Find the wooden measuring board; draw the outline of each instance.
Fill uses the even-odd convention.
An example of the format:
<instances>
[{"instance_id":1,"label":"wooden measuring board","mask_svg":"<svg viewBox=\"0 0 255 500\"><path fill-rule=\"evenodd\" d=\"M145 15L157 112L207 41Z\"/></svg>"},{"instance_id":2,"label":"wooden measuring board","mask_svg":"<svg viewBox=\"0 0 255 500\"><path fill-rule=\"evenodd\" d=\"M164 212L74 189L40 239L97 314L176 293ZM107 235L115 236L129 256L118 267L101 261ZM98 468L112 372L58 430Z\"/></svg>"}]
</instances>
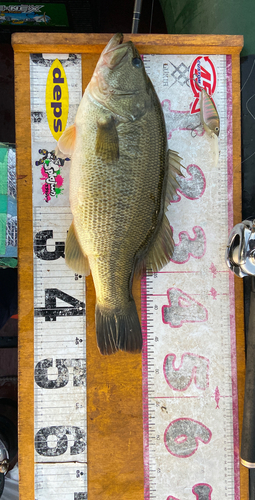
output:
<instances>
[{"instance_id":1,"label":"wooden measuring board","mask_svg":"<svg viewBox=\"0 0 255 500\"><path fill-rule=\"evenodd\" d=\"M62 116L65 127L73 122L80 96L90 79L98 58L110 35L53 35L46 45L43 36L15 34L13 38L15 57L17 164L19 215L19 316L20 320L19 385L20 498L43 500L59 498L79 500L89 498L178 500L226 498L247 499L247 471L242 467L239 474L237 383L239 398L239 423L241 419L244 371L244 350L241 279L235 283L236 300L234 304L234 283L224 264L224 253L229 230L241 220L240 149L239 55L242 45L242 37L137 35L131 36L143 57L146 69L155 86L164 111L170 148L180 152L186 171L176 197L167 214L173 230L175 249L172 261L159 273L148 275L134 285L136 301L140 302L144 344L142 356L123 353L107 357L101 357L96 347L94 317L95 296L91 276L86 281L86 298L84 279L67 270L63 260L65 235L71 220L68 198L68 160L61 166L51 153L56 144L57 122L50 127L45 96L49 74L55 70L55 80L65 77L68 85L68 114ZM202 85L209 85L221 119L218 162L215 155L214 144L199 126L199 100L191 81L193 72L198 74Z\"/></svg>"}]
</instances>

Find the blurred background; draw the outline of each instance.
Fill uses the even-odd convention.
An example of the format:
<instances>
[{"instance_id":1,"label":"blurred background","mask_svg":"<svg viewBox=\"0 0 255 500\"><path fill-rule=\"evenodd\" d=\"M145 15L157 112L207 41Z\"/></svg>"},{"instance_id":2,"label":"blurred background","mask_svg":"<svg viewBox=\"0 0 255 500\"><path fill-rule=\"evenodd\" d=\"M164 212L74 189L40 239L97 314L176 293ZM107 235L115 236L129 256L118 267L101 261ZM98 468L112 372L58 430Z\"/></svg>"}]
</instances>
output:
<instances>
[{"instance_id":1,"label":"blurred background","mask_svg":"<svg viewBox=\"0 0 255 500\"><path fill-rule=\"evenodd\" d=\"M107 33L121 32L126 33L131 32L134 4L134 0L55 0L54 4L48 1L38 4L30 2L0 3L0 462L3 456L4 448L8 448L12 459L10 469L14 468L4 486L4 475L0 473L0 498L11 500L18 498L14 465L17 461L17 321L18 316L17 303L18 292L17 275L17 225L16 202L15 160L14 68L13 53L11 45L11 34L15 32L44 32L48 38L52 32L88 33L92 32ZM254 139L255 109L255 45L254 29L255 5L254 0L159 0L143 0L138 33L205 34L244 34L244 48L241 54L241 83L240 87L242 110L242 174L243 196L243 218L255 218L255 143ZM244 277L245 299L245 320L247 325L249 313L250 280Z\"/></svg>"}]
</instances>

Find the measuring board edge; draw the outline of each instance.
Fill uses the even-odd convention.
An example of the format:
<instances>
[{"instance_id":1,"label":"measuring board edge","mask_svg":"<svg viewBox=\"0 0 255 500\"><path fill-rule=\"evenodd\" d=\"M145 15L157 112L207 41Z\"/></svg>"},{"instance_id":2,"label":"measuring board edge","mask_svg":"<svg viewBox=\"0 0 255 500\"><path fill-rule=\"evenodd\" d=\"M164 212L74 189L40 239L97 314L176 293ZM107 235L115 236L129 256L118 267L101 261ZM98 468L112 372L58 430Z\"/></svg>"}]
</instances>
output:
<instances>
[{"instance_id":1,"label":"measuring board edge","mask_svg":"<svg viewBox=\"0 0 255 500\"><path fill-rule=\"evenodd\" d=\"M34 400L33 396L34 388L34 333L33 326L34 322L33 305L33 241L32 218L32 190L31 145L30 96L29 66L30 66L29 54L14 54L15 76L15 104L16 150L17 200L18 230L18 399L19 403L18 408L19 415L18 422L18 430L20 494L21 499L29 498L34 499L34 479L32 471L34 470Z\"/></svg>"},{"instance_id":2,"label":"measuring board edge","mask_svg":"<svg viewBox=\"0 0 255 500\"><path fill-rule=\"evenodd\" d=\"M238 450L239 450L238 402L237 383L236 350L236 333L235 310L234 283L234 278L231 272L229 275L230 310L230 327L231 349L232 386L233 410L233 432L234 454L234 461L235 495L237 499L240 495L240 463ZM228 186L228 233L230 232L233 226L234 208L233 199L234 201L233 184L233 117L232 88L232 57L227 54L226 61L227 91L227 143L228 157L227 164Z\"/></svg>"},{"instance_id":3,"label":"measuring board edge","mask_svg":"<svg viewBox=\"0 0 255 500\"><path fill-rule=\"evenodd\" d=\"M233 150L233 226L242 220L242 195L241 172L241 113L240 90L240 59L238 55L232 55L232 104L233 112L232 116ZM245 384L245 343L244 320L244 308L243 285L243 280L234 275L235 297L235 314L236 336L237 381L238 389L238 403L239 425L239 442L241 442L243 415L244 394ZM249 497L249 470L240 463L240 496L241 500L247 500Z\"/></svg>"},{"instance_id":4,"label":"measuring board edge","mask_svg":"<svg viewBox=\"0 0 255 500\"><path fill-rule=\"evenodd\" d=\"M137 45L139 52L148 54L159 53L172 54L177 53L190 54L200 52L211 54L239 54L243 46L243 36L239 35L199 35L141 34L125 34L125 39L128 40L132 39ZM34 34L16 33L12 35L12 46L16 52L38 52L59 52L96 53L100 54L102 50L113 34L71 34L66 33L60 34L51 34L51 40L46 42L43 34Z\"/></svg>"}]
</instances>

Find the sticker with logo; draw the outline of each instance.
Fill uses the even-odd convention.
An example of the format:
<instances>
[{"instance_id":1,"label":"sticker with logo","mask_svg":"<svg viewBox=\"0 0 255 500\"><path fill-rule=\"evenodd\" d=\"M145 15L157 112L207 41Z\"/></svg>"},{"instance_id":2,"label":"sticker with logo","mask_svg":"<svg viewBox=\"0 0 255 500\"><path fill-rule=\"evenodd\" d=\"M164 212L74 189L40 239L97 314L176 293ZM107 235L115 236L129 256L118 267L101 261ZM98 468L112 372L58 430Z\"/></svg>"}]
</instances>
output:
<instances>
[{"instance_id":1,"label":"sticker with logo","mask_svg":"<svg viewBox=\"0 0 255 500\"><path fill-rule=\"evenodd\" d=\"M40 179L42 182L41 189L44 196L44 201L47 203L53 198L63 193L64 189L63 185L64 181L64 178L61 174L62 167L64 166L65 161L69 161L69 158L59 158L55 155L55 151L49 151L45 149L39 149L38 153L43 156L38 160L35 163L36 166L41 166L41 175Z\"/></svg>"},{"instance_id":2,"label":"sticker with logo","mask_svg":"<svg viewBox=\"0 0 255 500\"><path fill-rule=\"evenodd\" d=\"M38 26L39 23L40 28L44 28L58 26L62 28L63 26L69 27L68 18L65 3L53 3L49 4L29 3L22 4L21 2L7 2L3 3L0 3L0 26L14 26L21 25Z\"/></svg>"},{"instance_id":3,"label":"sticker with logo","mask_svg":"<svg viewBox=\"0 0 255 500\"><path fill-rule=\"evenodd\" d=\"M205 89L208 94L212 97L214 93L216 88L217 78L215 67L212 61L209 56L198 56L193 62L190 67L190 71L189 75L191 88L194 96L194 100L191 107L190 113L195 114L200 112L199 102L200 100L200 90L195 80L197 80L199 86Z\"/></svg>"},{"instance_id":4,"label":"sticker with logo","mask_svg":"<svg viewBox=\"0 0 255 500\"><path fill-rule=\"evenodd\" d=\"M46 86L46 93L45 97L46 101L46 110L48 123L51 133L57 142L65 129L67 122L69 106L69 97L67 80L65 72L61 62L57 59L55 59L50 68L48 75Z\"/></svg>"}]
</instances>

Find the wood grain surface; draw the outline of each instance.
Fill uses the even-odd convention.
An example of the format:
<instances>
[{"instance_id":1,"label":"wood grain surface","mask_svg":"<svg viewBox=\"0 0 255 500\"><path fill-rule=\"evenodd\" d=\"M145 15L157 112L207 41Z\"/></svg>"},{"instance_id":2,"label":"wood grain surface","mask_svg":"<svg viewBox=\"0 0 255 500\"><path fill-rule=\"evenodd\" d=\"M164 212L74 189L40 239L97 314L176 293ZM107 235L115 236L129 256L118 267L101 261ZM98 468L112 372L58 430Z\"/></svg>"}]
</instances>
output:
<instances>
[{"instance_id":1,"label":"wood grain surface","mask_svg":"<svg viewBox=\"0 0 255 500\"><path fill-rule=\"evenodd\" d=\"M87 278L87 375L88 407L88 500L142 500L144 495L143 488L143 431L142 408L142 378L141 355L133 355L121 352L109 357L101 357L96 345L94 316L95 302L95 295L92 277ZM20 479L20 500L34 500L33 385L33 273L32 208L31 143L29 75L29 53L82 53L83 90L90 79L98 57L111 35L105 34L29 34L18 33L13 35L12 42L15 54L15 99L18 189L19 253L19 457ZM240 61L239 56L243 43L242 37L238 36L175 35L125 35L126 40L132 38L141 53L232 54L233 100L233 157L234 179L234 224L241 221L240 98ZM241 431L245 370L243 304L243 285L242 280L235 279L237 349L239 405L239 420ZM248 500L248 471L241 465L241 500ZM137 305L140 312L140 284L137 280L133 287Z\"/></svg>"},{"instance_id":2,"label":"wood grain surface","mask_svg":"<svg viewBox=\"0 0 255 500\"><path fill-rule=\"evenodd\" d=\"M86 296L87 312L87 392L88 432L88 499L134 500L143 500L144 496L143 469L143 426L142 403L142 373L141 354L134 354L119 352L111 356L101 356L97 348L95 332L95 295L93 281L91 276L86 280L87 290ZM136 304L140 304L140 283L136 281L134 288Z\"/></svg>"},{"instance_id":3,"label":"wood grain surface","mask_svg":"<svg viewBox=\"0 0 255 500\"><path fill-rule=\"evenodd\" d=\"M243 44L243 36L221 35L165 35L155 34L151 35L143 34L124 34L124 40L132 40L136 45L140 53L155 54L175 53L190 54L202 53L205 54L240 54ZM106 44L110 39L113 34L63 34L53 33L47 34L21 33L12 34L12 44L15 52L28 52L33 53L50 52L59 53L63 52L84 53L96 53L100 54Z\"/></svg>"},{"instance_id":4,"label":"wood grain surface","mask_svg":"<svg viewBox=\"0 0 255 500\"><path fill-rule=\"evenodd\" d=\"M144 495L143 486L143 426L142 403L142 365L141 354L134 355L123 352L119 352L112 356L101 356L97 347L95 332L95 294L93 281L90 275L86 280L87 340L87 392L88 430L88 499L93 499L132 500L130 499L142 500ZM84 91L89 82L98 59L98 54L82 55L82 82ZM140 315L140 281L136 280L133 287L133 292L135 297L139 315Z\"/></svg>"},{"instance_id":5,"label":"wood grain surface","mask_svg":"<svg viewBox=\"0 0 255 500\"><path fill-rule=\"evenodd\" d=\"M18 426L20 491L20 500L34 500L34 367L33 304L33 243L32 220L32 182L31 159L31 138L30 105L29 54L14 53L15 73L15 96L16 150L17 194L18 204L17 208L18 222L18 322L19 326L18 337L18 409L19 413Z\"/></svg>"}]
</instances>

